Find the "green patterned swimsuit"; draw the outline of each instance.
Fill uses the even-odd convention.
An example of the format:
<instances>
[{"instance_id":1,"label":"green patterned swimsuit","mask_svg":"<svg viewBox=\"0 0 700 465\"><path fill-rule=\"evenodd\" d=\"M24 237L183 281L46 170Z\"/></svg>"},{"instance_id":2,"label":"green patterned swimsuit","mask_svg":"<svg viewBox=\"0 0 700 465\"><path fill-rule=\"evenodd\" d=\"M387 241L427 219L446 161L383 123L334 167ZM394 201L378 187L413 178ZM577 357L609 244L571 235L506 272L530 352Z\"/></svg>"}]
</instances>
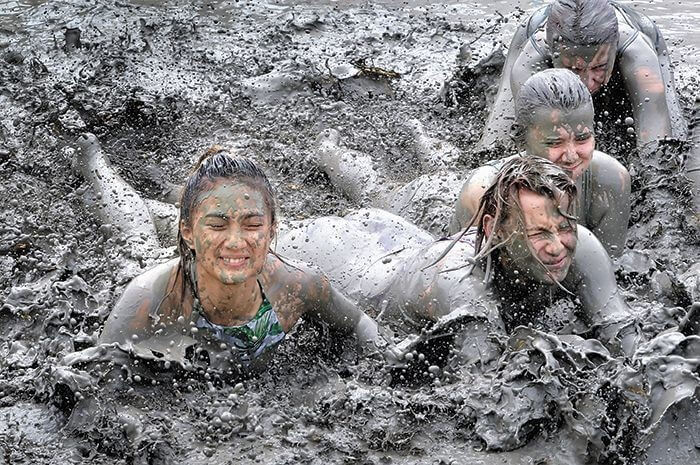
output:
<instances>
[{"instance_id":1,"label":"green patterned swimsuit","mask_svg":"<svg viewBox=\"0 0 700 465\"><path fill-rule=\"evenodd\" d=\"M206 318L198 299L195 300L194 308L197 313L194 321L197 328L207 331L216 339L226 343L231 351L238 355L241 363L250 364L281 343L285 337L285 333L274 310L264 293L261 285L262 303L254 317L245 324L237 326L224 326L213 323Z\"/></svg>"}]
</instances>

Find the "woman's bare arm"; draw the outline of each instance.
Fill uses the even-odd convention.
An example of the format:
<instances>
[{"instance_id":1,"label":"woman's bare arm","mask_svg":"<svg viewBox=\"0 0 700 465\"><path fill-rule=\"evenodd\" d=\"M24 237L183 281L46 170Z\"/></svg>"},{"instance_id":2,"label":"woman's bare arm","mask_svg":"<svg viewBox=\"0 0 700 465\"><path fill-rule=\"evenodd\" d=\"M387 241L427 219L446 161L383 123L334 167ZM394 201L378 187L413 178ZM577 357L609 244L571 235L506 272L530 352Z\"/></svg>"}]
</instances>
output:
<instances>
[{"instance_id":1,"label":"woman's bare arm","mask_svg":"<svg viewBox=\"0 0 700 465\"><path fill-rule=\"evenodd\" d=\"M378 331L376 322L359 309L357 305L333 287L326 276L321 271L310 270L305 279L306 283L302 287L307 306L306 313L318 318L327 323L333 328L348 333L354 333L360 344L364 346L371 343L381 346L386 345Z\"/></svg>"},{"instance_id":2,"label":"woman's bare arm","mask_svg":"<svg viewBox=\"0 0 700 465\"><path fill-rule=\"evenodd\" d=\"M635 349L636 341L635 321L629 307L623 298L618 288L610 259L602 245L588 229L578 225L578 243L573 266L563 284L567 286L573 285L574 289L569 288L579 297L588 321L595 333L596 338L614 351L619 350L627 355L631 355Z\"/></svg>"},{"instance_id":3,"label":"woman's bare arm","mask_svg":"<svg viewBox=\"0 0 700 465\"><path fill-rule=\"evenodd\" d=\"M166 294L172 273L179 259L175 259L151 269L133 279L128 285L110 313L100 337L100 343L117 343L129 348L136 341L142 340L152 335L155 321L152 316Z\"/></svg>"},{"instance_id":4,"label":"woman's bare arm","mask_svg":"<svg viewBox=\"0 0 700 465\"><path fill-rule=\"evenodd\" d=\"M618 59L620 68L631 104L634 118L634 123L637 139L637 146L641 147L649 143L671 135L671 120L666 95L666 86L674 83L665 83L662 76L659 60L655 50L639 35L628 47L622 56Z\"/></svg>"},{"instance_id":5,"label":"woman's bare arm","mask_svg":"<svg viewBox=\"0 0 700 465\"><path fill-rule=\"evenodd\" d=\"M591 165L592 177L592 198L591 213L593 224L588 225L593 233L600 241L611 257L618 257L624 252L630 213L630 202L631 182L629 172L615 159L604 153L595 151L594 156L594 161Z\"/></svg>"}]
</instances>

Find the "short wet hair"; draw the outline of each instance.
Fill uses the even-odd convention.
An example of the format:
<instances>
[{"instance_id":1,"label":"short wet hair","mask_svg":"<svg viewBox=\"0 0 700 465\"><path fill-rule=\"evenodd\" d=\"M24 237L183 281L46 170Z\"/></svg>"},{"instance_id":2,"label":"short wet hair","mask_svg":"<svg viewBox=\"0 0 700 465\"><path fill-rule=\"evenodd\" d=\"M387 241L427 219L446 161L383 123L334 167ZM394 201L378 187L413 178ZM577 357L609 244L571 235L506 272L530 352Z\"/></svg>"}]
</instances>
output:
<instances>
[{"instance_id":1,"label":"short wet hair","mask_svg":"<svg viewBox=\"0 0 700 465\"><path fill-rule=\"evenodd\" d=\"M181 260L180 264L185 278L182 285L188 285L195 290L193 277L191 273L191 266L195 258L195 254L185 242L181 232L183 224L191 224L193 212L197 206L202 193L212 188L214 183L220 180L227 180L241 182L259 191L262 195L270 216L272 228L276 225L277 216L276 211L276 201L273 189L264 171L252 160L243 156L234 155L222 146L215 145L204 152L196 163L185 184L180 201L180 226L178 230L178 250Z\"/></svg>"},{"instance_id":2,"label":"short wet hair","mask_svg":"<svg viewBox=\"0 0 700 465\"><path fill-rule=\"evenodd\" d=\"M540 108L555 109L564 112L570 112L588 104L592 105L592 97L586 86L577 75L568 69L560 68L554 68L541 71L528 78L520 89L515 100L515 122L513 128L513 136L516 142L521 148L525 146L527 130L532 126L535 112Z\"/></svg>"},{"instance_id":3,"label":"short wet hair","mask_svg":"<svg viewBox=\"0 0 700 465\"><path fill-rule=\"evenodd\" d=\"M609 0L556 0L551 5L545 29L547 43L551 50L554 50L556 44L564 44L568 46L592 46L610 43L617 44L619 36L618 22L615 9Z\"/></svg>"}]
</instances>

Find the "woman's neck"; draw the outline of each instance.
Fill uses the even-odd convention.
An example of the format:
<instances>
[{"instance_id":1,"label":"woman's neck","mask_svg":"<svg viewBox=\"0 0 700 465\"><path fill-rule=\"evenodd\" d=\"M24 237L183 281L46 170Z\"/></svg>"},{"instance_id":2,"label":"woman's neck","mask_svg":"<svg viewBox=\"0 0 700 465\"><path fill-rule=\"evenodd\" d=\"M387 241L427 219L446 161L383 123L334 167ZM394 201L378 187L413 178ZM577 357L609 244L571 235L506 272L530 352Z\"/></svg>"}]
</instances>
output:
<instances>
[{"instance_id":1,"label":"woman's neck","mask_svg":"<svg viewBox=\"0 0 700 465\"><path fill-rule=\"evenodd\" d=\"M226 284L219 282L213 282L197 280L197 293L201 307L207 318L213 323L226 326L232 326L239 325L251 320L257 312L262 302L262 296L257 279L253 278L239 284Z\"/></svg>"}]
</instances>

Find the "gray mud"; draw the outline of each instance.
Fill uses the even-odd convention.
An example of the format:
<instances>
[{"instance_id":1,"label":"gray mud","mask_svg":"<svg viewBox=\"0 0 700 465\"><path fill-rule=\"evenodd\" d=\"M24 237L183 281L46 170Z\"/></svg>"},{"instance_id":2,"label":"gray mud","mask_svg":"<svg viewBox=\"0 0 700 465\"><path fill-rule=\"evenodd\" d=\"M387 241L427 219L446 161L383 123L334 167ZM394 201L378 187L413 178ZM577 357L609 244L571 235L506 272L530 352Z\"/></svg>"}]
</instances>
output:
<instances>
[{"instance_id":1,"label":"gray mud","mask_svg":"<svg viewBox=\"0 0 700 465\"><path fill-rule=\"evenodd\" d=\"M507 23L500 15L469 16L469 7L419 4L400 6L363 4L300 5L257 2L202 2L98 1L92 2L6 2L0 9L0 216L0 464L31 463L372 463L698 463L700 451L698 408L698 339L673 333L655 339L632 360L615 359L596 341L566 340L525 328L507 339L497 370L484 377L450 363L450 350L428 352L416 341L413 367L389 370L378 357L359 356L350 342L339 343L326 329L306 321L295 328L267 371L250 379L222 379L219 372L182 370L163 362L131 362L124 354L95 347L100 329L127 280L140 270L124 268L125 239L108 225L98 225L89 190L75 166L74 142L81 132L95 132L119 173L148 199L169 201L200 150L214 143L235 146L256 158L271 176L286 220L341 214L358 207L333 188L314 161L313 144L322 129L337 128L347 146L368 153L391 183L404 183L422 174L412 135L404 123L416 117L432 137L444 139L463 151L457 170L461 173L499 154L473 153L503 59L489 54ZM686 223L688 184L679 173L683 143L670 142L646 160L635 153L623 125L613 122L598 144L634 168L634 201L628 251L618 265L618 278L647 338L674 328L697 297L697 272L682 275L700 258L698 232ZM698 87L694 72L686 70L681 96L687 112ZM459 315L421 337L458 332ZM505 15L511 28L522 12Z\"/></svg>"}]
</instances>

